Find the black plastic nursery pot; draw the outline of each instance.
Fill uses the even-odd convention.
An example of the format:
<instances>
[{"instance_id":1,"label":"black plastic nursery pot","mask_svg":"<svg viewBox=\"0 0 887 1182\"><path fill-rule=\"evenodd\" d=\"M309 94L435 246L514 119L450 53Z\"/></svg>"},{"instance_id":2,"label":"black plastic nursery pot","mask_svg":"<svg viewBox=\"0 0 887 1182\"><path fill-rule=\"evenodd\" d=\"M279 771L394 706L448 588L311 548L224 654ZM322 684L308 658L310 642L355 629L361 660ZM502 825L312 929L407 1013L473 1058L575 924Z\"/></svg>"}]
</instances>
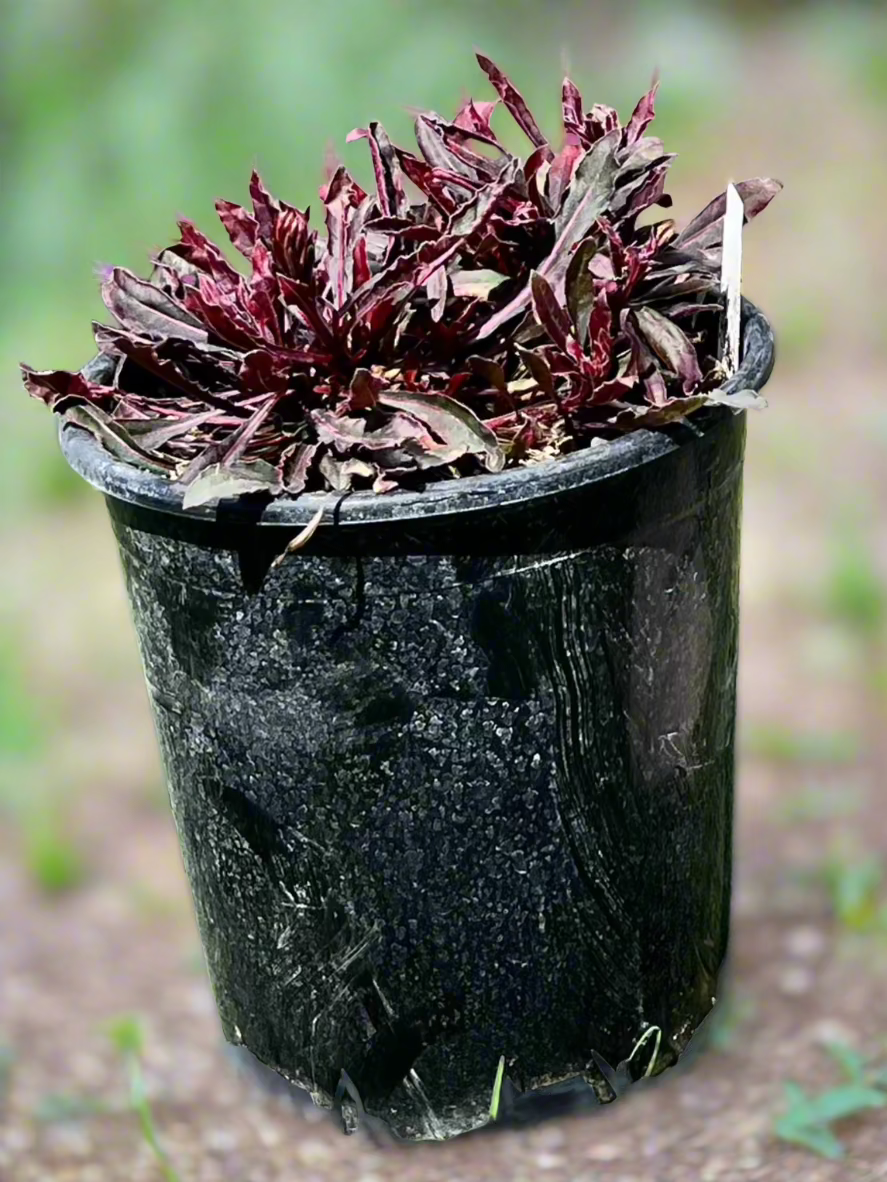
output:
<instances>
[{"instance_id":1,"label":"black plastic nursery pot","mask_svg":"<svg viewBox=\"0 0 887 1182\"><path fill-rule=\"evenodd\" d=\"M539 465L430 485L426 491L340 496L308 546L275 567L271 562L315 513L321 497L183 510L181 488L115 460L82 430L65 426L61 444L72 467L104 493L120 550L183 854L224 1033L327 1107L343 1099L407 1139L444 1139L487 1123L494 1094L502 1101L571 1080L611 1099L608 1065L622 1065L622 1079L657 1073L675 1062L716 1000L729 925L741 481L746 415L712 407L667 432L640 432ZM729 389L762 388L773 366L773 336L762 314L745 305L743 364Z\"/></svg>"}]
</instances>

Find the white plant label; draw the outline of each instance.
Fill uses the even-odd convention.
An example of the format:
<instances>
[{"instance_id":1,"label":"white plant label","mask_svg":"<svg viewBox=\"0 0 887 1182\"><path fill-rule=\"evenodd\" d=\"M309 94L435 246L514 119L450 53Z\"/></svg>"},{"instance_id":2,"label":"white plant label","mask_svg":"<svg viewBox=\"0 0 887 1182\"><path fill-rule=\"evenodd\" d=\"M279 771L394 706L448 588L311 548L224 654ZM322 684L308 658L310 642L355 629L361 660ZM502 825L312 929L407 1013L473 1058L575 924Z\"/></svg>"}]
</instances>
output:
<instances>
[{"instance_id":1,"label":"white plant label","mask_svg":"<svg viewBox=\"0 0 887 1182\"><path fill-rule=\"evenodd\" d=\"M721 359L729 377L738 371L740 356L741 299L742 236L744 217L744 205L736 187L731 183L726 189L726 207L723 225L722 264L720 290L724 300L724 314L721 347Z\"/></svg>"}]
</instances>

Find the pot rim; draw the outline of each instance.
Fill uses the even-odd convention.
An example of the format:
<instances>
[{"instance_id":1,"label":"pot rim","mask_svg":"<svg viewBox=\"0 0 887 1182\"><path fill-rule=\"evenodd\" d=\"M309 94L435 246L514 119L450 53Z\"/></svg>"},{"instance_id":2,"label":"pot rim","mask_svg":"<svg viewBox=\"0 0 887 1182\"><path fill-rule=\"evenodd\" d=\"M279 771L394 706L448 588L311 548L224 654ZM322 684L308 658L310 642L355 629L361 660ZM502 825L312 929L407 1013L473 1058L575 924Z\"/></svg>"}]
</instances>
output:
<instances>
[{"instance_id":1,"label":"pot rim","mask_svg":"<svg viewBox=\"0 0 887 1182\"><path fill-rule=\"evenodd\" d=\"M602 481L686 446L736 412L724 407L704 408L691 417L692 430L681 433L641 429L628 433L603 447L590 447L530 466L434 482L422 491L323 493L304 493L294 499L283 497L270 501L260 512L248 514L255 524L298 528L308 523L322 506L328 507L338 526L355 526L452 516L557 495L573 487ZM62 420L59 430L60 445L66 459L75 472L107 496L135 506L200 521L217 521L217 505L183 508L184 489L164 477L140 469L110 455L88 431ZM762 311L743 298L743 358L737 373L724 384L725 393L762 389L774 368L775 346L772 328Z\"/></svg>"}]
</instances>

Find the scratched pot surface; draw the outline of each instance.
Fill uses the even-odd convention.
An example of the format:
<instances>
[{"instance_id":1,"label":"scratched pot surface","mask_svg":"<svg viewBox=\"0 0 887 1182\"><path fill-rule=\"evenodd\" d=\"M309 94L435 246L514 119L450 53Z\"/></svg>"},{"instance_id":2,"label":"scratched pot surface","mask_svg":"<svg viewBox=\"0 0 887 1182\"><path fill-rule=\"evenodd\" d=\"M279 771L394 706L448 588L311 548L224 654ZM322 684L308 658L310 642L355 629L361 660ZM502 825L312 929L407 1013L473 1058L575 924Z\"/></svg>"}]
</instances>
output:
<instances>
[{"instance_id":1,"label":"scratched pot surface","mask_svg":"<svg viewBox=\"0 0 887 1182\"><path fill-rule=\"evenodd\" d=\"M237 554L144 529L111 503L184 855L225 1035L329 1105L347 1077L346 1099L406 1138L446 1138L486 1122L500 1055L505 1057L508 1097L577 1076L608 1098L600 1064L630 1061L631 1075L672 1064L712 1004L727 938L730 884L740 449L732 478L698 499L687 516L635 533L634 540L526 556L297 555L247 590Z\"/></svg>"}]
</instances>

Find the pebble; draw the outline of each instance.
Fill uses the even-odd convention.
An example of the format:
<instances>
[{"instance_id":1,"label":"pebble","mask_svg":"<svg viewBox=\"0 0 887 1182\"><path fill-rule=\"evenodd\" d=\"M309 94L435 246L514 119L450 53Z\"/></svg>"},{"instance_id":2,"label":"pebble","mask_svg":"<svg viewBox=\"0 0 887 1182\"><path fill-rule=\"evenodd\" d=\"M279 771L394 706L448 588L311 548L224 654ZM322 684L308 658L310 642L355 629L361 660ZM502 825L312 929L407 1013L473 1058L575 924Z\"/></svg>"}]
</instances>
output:
<instances>
[{"instance_id":1,"label":"pebble","mask_svg":"<svg viewBox=\"0 0 887 1182\"><path fill-rule=\"evenodd\" d=\"M801 996L811 991L815 980L814 975L808 968L801 965L793 965L783 970L780 974L778 980L778 985L781 992L789 996Z\"/></svg>"},{"instance_id":2,"label":"pebble","mask_svg":"<svg viewBox=\"0 0 887 1182\"><path fill-rule=\"evenodd\" d=\"M836 1019L822 1019L812 1025L809 1029L810 1040L814 1045L823 1046L833 1043L838 1043L853 1047L858 1044L858 1037L856 1032L844 1022Z\"/></svg>"},{"instance_id":3,"label":"pebble","mask_svg":"<svg viewBox=\"0 0 887 1182\"><path fill-rule=\"evenodd\" d=\"M557 1169L564 1165L565 1161L564 1156L550 1153L541 1153L536 1156L535 1161L536 1166L541 1170L546 1170Z\"/></svg>"},{"instance_id":4,"label":"pebble","mask_svg":"<svg viewBox=\"0 0 887 1182\"><path fill-rule=\"evenodd\" d=\"M235 1129L231 1128L214 1127L207 1130L203 1138L205 1148L210 1152L221 1154L229 1154L238 1147L240 1138Z\"/></svg>"},{"instance_id":5,"label":"pebble","mask_svg":"<svg viewBox=\"0 0 887 1182\"><path fill-rule=\"evenodd\" d=\"M544 1151L550 1151L562 1147L566 1138L562 1129L553 1126L546 1128L540 1128L532 1131L527 1140L531 1148Z\"/></svg>"},{"instance_id":6,"label":"pebble","mask_svg":"<svg viewBox=\"0 0 887 1182\"><path fill-rule=\"evenodd\" d=\"M328 1144L317 1139L307 1139L298 1144L295 1150L296 1157L307 1166L316 1165L328 1159L330 1155L330 1149Z\"/></svg>"},{"instance_id":7,"label":"pebble","mask_svg":"<svg viewBox=\"0 0 887 1182\"><path fill-rule=\"evenodd\" d=\"M802 960L814 960L823 954L827 946L827 937L823 931L811 925L804 925L793 928L786 936L785 945L786 951L790 957Z\"/></svg>"},{"instance_id":8,"label":"pebble","mask_svg":"<svg viewBox=\"0 0 887 1182\"><path fill-rule=\"evenodd\" d=\"M700 1175L700 1182L715 1182L722 1177L728 1167L727 1161L723 1158L715 1157L704 1166Z\"/></svg>"},{"instance_id":9,"label":"pebble","mask_svg":"<svg viewBox=\"0 0 887 1182\"><path fill-rule=\"evenodd\" d=\"M586 1156L592 1161L605 1163L619 1160L622 1155L622 1150L618 1145L604 1142L598 1145L592 1146L587 1152Z\"/></svg>"}]
</instances>

